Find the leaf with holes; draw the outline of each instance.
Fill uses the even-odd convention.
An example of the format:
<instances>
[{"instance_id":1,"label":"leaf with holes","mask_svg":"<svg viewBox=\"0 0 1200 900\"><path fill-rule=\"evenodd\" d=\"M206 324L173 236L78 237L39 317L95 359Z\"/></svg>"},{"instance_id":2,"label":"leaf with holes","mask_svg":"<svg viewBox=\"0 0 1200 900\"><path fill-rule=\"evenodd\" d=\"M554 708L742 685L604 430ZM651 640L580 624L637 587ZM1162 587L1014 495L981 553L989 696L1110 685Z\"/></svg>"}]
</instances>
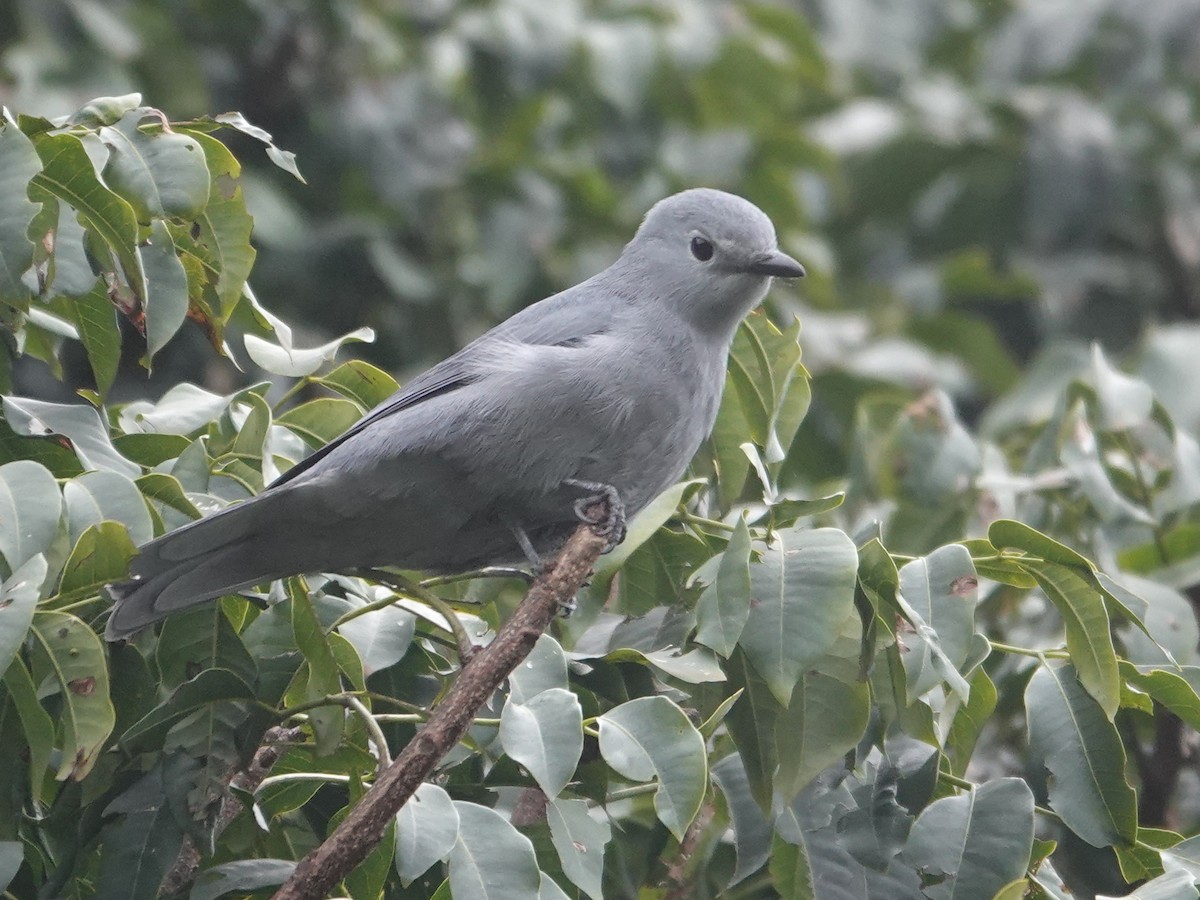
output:
<instances>
[{"instance_id":1,"label":"leaf with holes","mask_svg":"<svg viewBox=\"0 0 1200 900\"><path fill-rule=\"evenodd\" d=\"M924 887L924 893L933 900L971 896L990 897L1024 874L1033 844L1034 798L1025 782L1016 778L1000 778L975 788L964 794L937 800L924 809L912 827L904 853L905 859L919 870L941 879Z\"/></svg>"},{"instance_id":2,"label":"leaf with holes","mask_svg":"<svg viewBox=\"0 0 1200 900\"><path fill-rule=\"evenodd\" d=\"M86 624L74 616L60 612L37 612L31 631L35 645L33 676L38 685L51 676L57 683L62 703L61 722L64 752L57 774L58 780L82 780L91 769L115 723L115 712L109 696L109 683L104 649L100 639Z\"/></svg>"}]
</instances>

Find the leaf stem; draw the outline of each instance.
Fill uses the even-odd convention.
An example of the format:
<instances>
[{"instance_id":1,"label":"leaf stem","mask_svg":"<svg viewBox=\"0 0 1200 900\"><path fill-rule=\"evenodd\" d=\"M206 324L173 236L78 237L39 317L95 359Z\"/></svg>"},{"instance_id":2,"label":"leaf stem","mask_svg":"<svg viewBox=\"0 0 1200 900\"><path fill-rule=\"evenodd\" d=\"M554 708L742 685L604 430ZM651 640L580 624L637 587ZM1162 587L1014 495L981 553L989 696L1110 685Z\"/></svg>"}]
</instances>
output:
<instances>
[{"instance_id":1,"label":"leaf stem","mask_svg":"<svg viewBox=\"0 0 1200 900\"><path fill-rule=\"evenodd\" d=\"M386 738L383 734L378 722L369 709L355 695L346 696L346 704L358 714L364 723L371 741L375 746L378 760L377 771L381 773L391 764L391 757Z\"/></svg>"},{"instance_id":2,"label":"leaf stem","mask_svg":"<svg viewBox=\"0 0 1200 900\"><path fill-rule=\"evenodd\" d=\"M1041 650L1016 646L995 641L989 641L992 650L999 652L1025 656L1040 659L1052 658L1057 659L1070 659L1069 654L1065 649Z\"/></svg>"},{"instance_id":3,"label":"leaf stem","mask_svg":"<svg viewBox=\"0 0 1200 900\"><path fill-rule=\"evenodd\" d=\"M1128 430L1123 430L1116 433L1116 438L1122 449L1128 458L1132 469L1142 505L1148 514L1153 518L1153 494L1146 480L1139 461L1136 447ZM1156 520L1151 528L1153 540L1163 565L1170 565L1170 557L1161 523Z\"/></svg>"},{"instance_id":4,"label":"leaf stem","mask_svg":"<svg viewBox=\"0 0 1200 900\"><path fill-rule=\"evenodd\" d=\"M304 376L296 381L272 406L272 413L277 414L284 405L308 386L312 381L311 376Z\"/></svg>"},{"instance_id":5,"label":"leaf stem","mask_svg":"<svg viewBox=\"0 0 1200 900\"><path fill-rule=\"evenodd\" d=\"M728 533L733 533L736 529L736 527L720 521L696 515L686 510L681 510L678 516L681 521L694 527L720 531Z\"/></svg>"},{"instance_id":6,"label":"leaf stem","mask_svg":"<svg viewBox=\"0 0 1200 900\"><path fill-rule=\"evenodd\" d=\"M646 784L636 785L614 791L606 795L604 799L605 804L644 795L655 793L659 787L658 782L651 782Z\"/></svg>"}]
</instances>

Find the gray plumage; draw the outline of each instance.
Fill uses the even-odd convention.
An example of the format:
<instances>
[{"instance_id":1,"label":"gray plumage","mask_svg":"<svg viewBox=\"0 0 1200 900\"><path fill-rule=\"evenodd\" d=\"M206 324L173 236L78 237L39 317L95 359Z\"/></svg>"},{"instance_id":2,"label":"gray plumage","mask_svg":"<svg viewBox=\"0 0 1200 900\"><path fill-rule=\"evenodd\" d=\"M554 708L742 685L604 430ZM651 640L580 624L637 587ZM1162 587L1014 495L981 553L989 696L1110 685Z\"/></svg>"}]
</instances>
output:
<instances>
[{"instance_id":1,"label":"gray plumage","mask_svg":"<svg viewBox=\"0 0 1200 900\"><path fill-rule=\"evenodd\" d=\"M528 307L412 381L336 440L301 461L257 496L146 543L131 564L131 579L108 588L116 602L106 630L109 640L122 639L178 610L285 575L382 566L450 572L523 559L514 528L522 529L538 553L553 553L579 521L573 506L585 493L572 480L613 486L631 516L680 477L714 423L724 381L726 358L738 323L765 295L771 276L799 277L803 267L777 249L775 231L768 217L748 201L720 191L696 188L668 198L653 206L633 239L611 266L585 282Z\"/></svg>"}]
</instances>

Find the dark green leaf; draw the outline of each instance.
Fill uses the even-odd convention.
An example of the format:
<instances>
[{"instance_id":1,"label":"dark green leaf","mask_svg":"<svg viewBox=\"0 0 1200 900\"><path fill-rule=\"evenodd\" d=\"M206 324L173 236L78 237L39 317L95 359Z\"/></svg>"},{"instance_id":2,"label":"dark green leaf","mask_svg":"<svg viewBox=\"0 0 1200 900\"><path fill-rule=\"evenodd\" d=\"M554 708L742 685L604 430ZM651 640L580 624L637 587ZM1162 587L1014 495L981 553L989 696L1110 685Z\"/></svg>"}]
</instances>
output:
<instances>
[{"instance_id":1,"label":"dark green leaf","mask_svg":"<svg viewBox=\"0 0 1200 900\"><path fill-rule=\"evenodd\" d=\"M205 870L198 875L189 895L189 900L213 900L231 893L253 892L280 885L291 875L297 864L294 860L259 858L239 860L224 863Z\"/></svg>"},{"instance_id":2,"label":"dark green leaf","mask_svg":"<svg viewBox=\"0 0 1200 900\"><path fill-rule=\"evenodd\" d=\"M1071 568L1053 562L1023 561L1023 565L1037 579L1043 591L1062 616L1066 628L1067 646L1081 682L1111 720L1119 705L1119 681L1116 656L1103 596Z\"/></svg>"},{"instance_id":3,"label":"dark green leaf","mask_svg":"<svg viewBox=\"0 0 1200 900\"><path fill-rule=\"evenodd\" d=\"M750 612L750 556L751 542L749 530L744 518L739 518L728 545L721 555L715 580L704 589L697 602L696 611L697 620L696 641L710 647L723 656L728 658L736 645Z\"/></svg>"},{"instance_id":4,"label":"dark green leaf","mask_svg":"<svg viewBox=\"0 0 1200 900\"><path fill-rule=\"evenodd\" d=\"M128 203L101 183L79 138L67 133L54 134L42 133L33 140L44 169L34 177L32 183L75 209L86 226L106 244L119 262L125 281L138 299L145 297L145 285L136 247L138 233L136 217Z\"/></svg>"},{"instance_id":5,"label":"dark green leaf","mask_svg":"<svg viewBox=\"0 0 1200 900\"><path fill-rule=\"evenodd\" d=\"M105 182L132 205L140 222L148 223L154 217L175 217L195 219L205 207L210 191L210 178L202 150L196 140L189 135L173 132L163 127L145 128L139 126L156 118L161 122L161 113L145 107L129 111L116 124L100 128L100 138L108 148L109 156L102 172Z\"/></svg>"},{"instance_id":6,"label":"dark green leaf","mask_svg":"<svg viewBox=\"0 0 1200 900\"><path fill-rule=\"evenodd\" d=\"M1090 844L1099 847L1115 844L1129 845L1135 840L1137 832L1136 795L1125 779L1126 754L1119 735L1104 711L1080 684L1072 665L1045 665L1036 672L1026 688L1025 697L1031 749L1041 757L1052 776L1049 787L1050 804L1070 829Z\"/></svg>"},{"instance_id":7,"label":"dark green leaf","mask_svg":"<svg viewBox=\"0 0 1200 900\"><path fill-rule=\"evenodd\" d=\"M149 240L139 250L146 276L146 293L144 304L147 357L151 358L173 337L185 320L188 309L188 285L187 276L169 231L161 220L155 219L151 224Z\"/></svg>"},{"instance_id":8,"label":"dark green leaf","mask_svg":"<svg viewBox=\"0 0 1200 900\"><path fill-rule=\"evenodd\" d=\"M36 802L41 802L43 793L43 783L52 760L55 747L55 723L38 701L36 687L28 670L19 657L9 663L3 677L3 683L20 720L29 755L30 796Z\"/></svg>"},{"instance_id":9,"label":"dark green leaf","mask_svg":"<svg viewBox=\"0 0 1200 900\"><path fill-rule=\"evenodd\" d=\"M41 163L32 143L19 129L16 123L6 118L0 120L0 303L23 309L27 308L30 289L21 281L21 277L33 264L35 247L27 236L28 229L40 207L28 199L28 184L41 170Z\"/></svg>"},{"instance_id":10,"label":"dark green leaf","mask_svg":"<svg viewBox=\"0 0 1200 900\"><path fill-rule=\"evenodd\" d=\"M340 691L340 670L329 642L316 615L312 602L300 579L288 579L289 595L292 601L292 626L296 645L305 658L306 672L302 673L305 700L317 700ZM341 740L345 725L344 713L341 706L333 705L315 708L309 711L309 723L314 731L319 755L334 752Z\"/></svg>"},{"instance_id":11,"label":"dark green leaf","mask_svg":"<svg viewBox=\"0 0 1200 900\"><path fill-rule=\"evenodd\" d=\"M780 703L788 703L801 673L830 649L848 618L854 615L853 599L858 557L854 545L844 533L835 529L793 529L777 531L760 560L751 564L751 608L739 642Z\"/></svg>"},{"instance_id":12,"label":"dark green leaf","mask_svg":"<svg viewBox=\"0 0 1200 900\"><path fill-rule=\"evenodd\" d=\"M103 281L99 279L89 291L71 300L63 301L63 308L78 331L80 340L86 351L98 392L102 397L106 395L116 377L121 355L121 336L114 307Z\"/></svg>"}]
</instances>

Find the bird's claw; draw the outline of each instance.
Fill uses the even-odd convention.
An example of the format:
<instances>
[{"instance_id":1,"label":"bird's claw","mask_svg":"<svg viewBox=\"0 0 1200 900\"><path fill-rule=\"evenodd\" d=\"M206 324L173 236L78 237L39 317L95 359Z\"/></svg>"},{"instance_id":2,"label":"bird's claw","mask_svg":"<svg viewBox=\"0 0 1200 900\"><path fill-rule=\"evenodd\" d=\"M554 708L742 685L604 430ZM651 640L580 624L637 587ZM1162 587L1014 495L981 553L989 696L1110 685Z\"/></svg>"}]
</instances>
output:
<instances>
[{"instance_id":1,"label":"bird's claw","mask_svg":"<svg viewBox=\"0 0 1200 900\"><path fill-rule=\"evenodd\" d=\"M566 479L563 484L590 492L574 502L574 511L579 520L593 526L598 534L607 538L607 543L602 553L609 553L623 541L627 532L627 525L624 505L616 488L611 485L574 479ZM596 513L597 507L602 507L603 514Z\"/></svg>"}]
</instances>

